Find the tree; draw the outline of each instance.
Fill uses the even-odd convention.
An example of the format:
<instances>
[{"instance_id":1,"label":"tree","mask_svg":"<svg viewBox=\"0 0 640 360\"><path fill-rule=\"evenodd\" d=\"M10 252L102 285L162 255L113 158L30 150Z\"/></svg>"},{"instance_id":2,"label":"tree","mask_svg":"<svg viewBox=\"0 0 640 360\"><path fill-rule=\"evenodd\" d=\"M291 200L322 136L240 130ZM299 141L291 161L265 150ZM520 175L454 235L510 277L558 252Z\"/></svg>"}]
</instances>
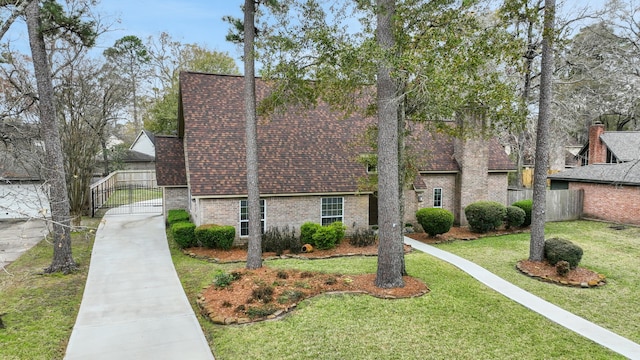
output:
<instances>
[{"instance_id":1,"label":"tree","mask_svg":"<svg viewBox=\"0 0 640 360\"><path fill-rule=\"evenodd\" d=\"M542 44L541 65L540 94L536 143L536 154L534 176L533 201L529 261L542 261L544 257L544 236L546 197L547 172L549 161L549 133L551 113L554 60L553 54L555 23L555 0L545 0L544 21L544 28Z\"/></svg>"},{"instance_id":2,"label":"tree","mask_svg":"<svg viewBox=\"0 0 640 360\"><path fill-rule=\"evenodd\" d=\"M398 115L400 98L398 92L398 80L393 77L392 73L395 69L392 64L390 54L394 52L396 47L394 32L395 0L377 0L376 5L378 9L377 14L376 40L381 50L388 53L378 64L378 68L376 86L377 90L378 144L378 173L379 237L377 276L375 282L376 286L384 288L404 287L402 276L405 275L404 264L402 229L402 220L400 216L400 203L398 127Z\"/></svg>"},{"instance_id":3,"label":"tree","mask_svg":"<svg viewBox=\"0 0 640 360\"><path fill-rule=\"evenodd\" d=\"M248 200L247 201L249 236L246 268L255 269L262 267L262 260L261 239L262 233L260 199L258 172L258 147L257 132L255 74L254 46L255 28L255 0L245 0L244 9L244 60L244 86L246 155Z\"/></svg>"},{"instance_id":4,"label":"tree","mask_svg":"<svg viewBox=\"0 0 640 360\"><path fill-rule=\"evenodd\" d=\"M157 40L150 38L147 44L151 60L149 64L155 72L151 77L154 84L154 92L156 96L149 100L148 110L144 117L144 128L154 133L163 134L172 134L177 132L177 114L179 90L179 72L184 71L191 71L235 75L241 74L234 60L226 53L215 51L211 51L196 44L185 44L172 40L168 34L162 33Z\"/></svg>"},{"instance_id":5,"label":"tree","mask_svg":"<svg viewBox=\"0 0 640 360\"><path fill-rule=\"evenodd\" d=\"M137 36L129 35L115 41L113 46L104 51L104 55L111 61L120 66L127 76L131 88L133 112L133 122L136 134L142 129L142 122L138 115L139 109L138 97L139 95L139 83L141 79L145 77L148 65L151 59L146 47Z\"/></svg>"}]
</instances>

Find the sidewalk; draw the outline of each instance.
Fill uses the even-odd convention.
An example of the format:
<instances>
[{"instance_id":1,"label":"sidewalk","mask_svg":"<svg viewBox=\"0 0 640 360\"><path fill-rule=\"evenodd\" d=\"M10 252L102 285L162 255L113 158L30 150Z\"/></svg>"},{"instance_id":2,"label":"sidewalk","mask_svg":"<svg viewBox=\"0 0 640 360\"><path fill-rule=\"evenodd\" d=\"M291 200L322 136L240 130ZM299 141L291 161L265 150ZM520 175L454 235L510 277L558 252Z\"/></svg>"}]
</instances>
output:
<instances>
[{"instance_id":1,"label":"sidewalk","mask_svg":"<svg viewBox=\"0 0 640 360\"><path fill-rule=\"evenodd\" d=\"M447 252L404 236L404 242L416 249L448 262L466 272L487 286L558 324L583 336L609 349L630 359L640 359L640 345L571 313L536 296L512 284L481 267L456 255Z\"/></svg>"},{"instance_id":2,"label":"sidewalk","mask_svg":"<svg viewBox=\"0 0 640 360\"><path fill-rule=\"evenodd\" d=\"M214 359L200 326L180 283L172 263L165 233L163 217L160 213L137 215L116 215L108 211L97 231L89 272L79 313L68 344L65 359L120 359Z\"/></svg>"}]
</instances>

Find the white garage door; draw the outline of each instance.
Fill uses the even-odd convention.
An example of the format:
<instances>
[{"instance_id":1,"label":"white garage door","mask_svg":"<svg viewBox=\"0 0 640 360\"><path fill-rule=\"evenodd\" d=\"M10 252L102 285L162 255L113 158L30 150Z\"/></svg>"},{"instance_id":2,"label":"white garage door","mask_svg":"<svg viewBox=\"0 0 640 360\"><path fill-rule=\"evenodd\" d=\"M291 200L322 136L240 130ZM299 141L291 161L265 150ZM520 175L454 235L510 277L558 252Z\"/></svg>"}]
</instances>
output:
<instances>
[{"instance_id":1,"label":"white garage door","mask_svg":"<svg viewBox=\"0 0 640 360\"><path fill-rule=\"evenodd\" d=\"M50 213L49 203L46 195L47 193L45 186L41 184L0 184L0 219L15 219L38 218L42 218L43 214L48 217Z\"/></svg>"}]
</instances>

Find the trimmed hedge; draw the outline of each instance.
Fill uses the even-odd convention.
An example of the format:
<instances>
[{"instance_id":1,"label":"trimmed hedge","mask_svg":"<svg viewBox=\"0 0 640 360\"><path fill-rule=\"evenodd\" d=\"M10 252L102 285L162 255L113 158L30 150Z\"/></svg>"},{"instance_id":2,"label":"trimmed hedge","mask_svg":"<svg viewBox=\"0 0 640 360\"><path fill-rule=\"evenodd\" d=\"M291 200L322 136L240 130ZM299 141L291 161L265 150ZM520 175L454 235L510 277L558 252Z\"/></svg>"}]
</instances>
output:
<instances>
[{"instance_id":1,"label":"trimmed hedge","mask_svg":"<svg viewBox=\"0 0 640 360\"><path fill-rule=\"evenodd\" d=\"M505 206L497 202L491 201L478 201L467 206L464 210L471 231L482 233L498 228L502 224L506 214L506 210Z\"/></svg>"},{"instance_id":2,"label":"trimmed hedge","mask_svg":"<svg viewBox=\"0 0 640 360\"><path fill-rule=\"evenodd\" d=\"M198 226L194 231L196 242L201 246L209 248L217 248L227 250L232 247L235 236L235 228L232 226L224 226L212 224Z\"/></svg>"},{"instance_id":3,"label":"trimmed hedge","mask_svg":"<svg viewBox=\"0 0 640 360\"><path fill-rule=\"evenodd\" d=\"M337 239L337 235L335 227L330 226L321 226L313 235L314 248L315 247L320 250L325 250L330 249L336 246Z\"/></svg>"},{"instance_id":4,"label":"trimmed hedge","mask_svg":"<svg viewBox=\"0 0 640 360\"><path fill-rule=\"evenodd\" d=\"M506 228L519 227L524 223L526 215L525 211L522 208L514 206L507 206L506 209L505 224Z\"/></svg>"},{"instance_id":5,"label":"trimmed hedge","mask_svg":"<svg viewBox=\"0 0 640 360\"><path fill-rule=\"evenodd\" d=\"M178 222L173 224L170 228L173 235L174 239L178 245L182 248L186 248L191 247L196 245L195 235L194 232L196 228L196 225L190 222L186 222Z\"/></svg>"},{"instance_id":6,"label":"trimmed hedge","mask_svg":"<svg viewBox=\"0 0 640 360\"><path fill-rule=\"evenodd\" d=\"M182 209L173 209L168 211L167 219L167 223L168 225L172 225L179 222L186 222L190 221L190 216L188 212L186 210Z\"/></svg>"},{"instance_id":7,"label":"trimmed hedge","mask_svg":"<svg viewBox=\"0 0 640 360\"><path fill-rule=\"evenodd\" d=\"M313 238L314 233L323 226L319 224L312 222L305 222L301 227L300 241L303 245L305 244L309 244L315 247L315 244Z\"/></svg>"},{"instance_id":8,"label":"trimmed hedge","mask_svg":"<svg viewBox=\"0 0 640 360\"><path fill-rule=\"evenodd\" d=\"M544 249L545 257L550 264L555 266L559 261L565 261L569 263L571 269L576 268L581 260L583 253L582 248L568 240L560 238L552 238L545 241Z\"/></svg>"},{"instance_id":9,"label":"trimmed hedge","mask_svg":"<svg viewBox=\"0 0 640 360\"><path fill-rule=\"evenodd\" d=\"M333 228L335 232L336 236L335 244L337 245L338 244L344 239L346 231L346 227L343 223L339 221L336 221L328 225L328 227Z\"/></svg>"},{"instance_id":10,"label":"trimmed hedge","mask_svg":"<svg viewBox=\"0 0 640 360\"><path fill-rule=\"evenodd\" d=\"M425 232L431 236L435 236L439 234L444 234L450 230L454 221L454 216L450 211L440 208L422 208L416 212L416 217L419 224L421 225Z\"/></svg>"},{"instance_id":11,"label":"trimmed hedge","mask_svg":"<svg viewBox=\"0 0 640 360\"><path fill-rule=\"evenodd\" d=\"M531 225L532 204L532 200L530 199L526 199L528 200L521 200L513 203L512 206L515 206L520 208L524 210L525 212L525 219L522 225L521 226L525 227Z\"/></svg>"}]
</instances>

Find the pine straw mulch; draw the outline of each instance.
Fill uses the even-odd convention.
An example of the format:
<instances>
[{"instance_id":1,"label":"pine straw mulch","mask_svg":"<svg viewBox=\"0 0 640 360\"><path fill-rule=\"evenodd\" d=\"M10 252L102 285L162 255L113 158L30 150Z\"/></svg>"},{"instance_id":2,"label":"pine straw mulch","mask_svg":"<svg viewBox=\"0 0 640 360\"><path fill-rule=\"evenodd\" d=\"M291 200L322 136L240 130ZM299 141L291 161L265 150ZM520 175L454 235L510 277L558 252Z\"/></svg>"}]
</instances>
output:
<instances>
[{"instance_id":1,"label":"pine straw mulch","mask_svg":"<svg viewBox=\"0 0 640 360\"><path fill-rule=\"evenodd\" d=\"M235 279L228 286L220 287L213 284L204 289L198 297L197 302L203 314L213 322L219 324L243 324L279 318L294 310L302 300L321 294L351 293L364 294L386 299L408 298L422 296L431 290L419 279L408 276L403 277L404 287L399 288L383 289L374 285L376 274L349 275L313 272L305 272L291 269L283 270L273 269L265 266L256 270L248 270L240 266L246 259L247 252L245 248L235 248L228 250L197 248L188 248L183 252L192 257L218 263L239 263L239 268L231 272ZM605 277L587 269L580 267L573 269L564 277L557 275L555 267L545 262L533 262L524 259L515 266L524 274L535 279L561 285L587 288L605 285ZM297 258L302 259L323 259L348 256L377 256L377 246L357 247L350 245L348 241L343 241L336 248L328 250L315 250L310 253L292 254L287 252L277 257L275 253L263 253L263 259ZM448 233L432 237L424 233L411 233L406 235L423 243L434 244L458 240L474 240L482 237L525 232L529 229L502 229L482 234L473 233L465 227L453 227ZM413 250L410 246L405 245L405 254Z\"/></svg>"}]
</instances>

